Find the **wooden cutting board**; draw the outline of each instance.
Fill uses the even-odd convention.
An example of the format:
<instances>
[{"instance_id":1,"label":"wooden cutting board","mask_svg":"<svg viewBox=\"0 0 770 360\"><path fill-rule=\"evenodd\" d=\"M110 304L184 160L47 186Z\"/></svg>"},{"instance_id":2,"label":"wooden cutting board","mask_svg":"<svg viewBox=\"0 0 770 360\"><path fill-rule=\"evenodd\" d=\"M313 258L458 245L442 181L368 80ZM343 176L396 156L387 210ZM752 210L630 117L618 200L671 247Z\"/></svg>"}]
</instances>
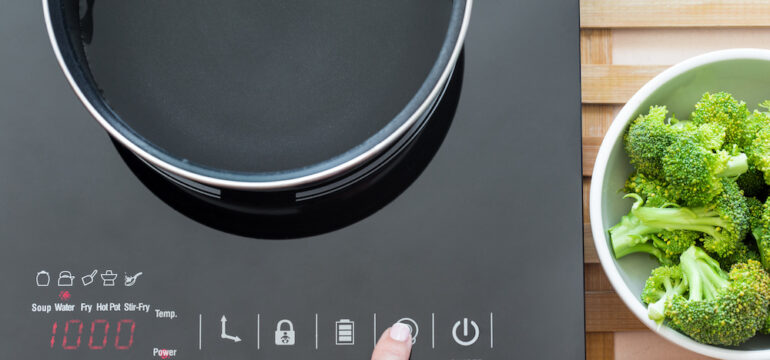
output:
<instances>
[{"instance_id":1,"label":"wooden cutting board","mask_svg":"<svg viewBox=\"0 0 770 360\"><path fill-rule=\"evenodd\" d=\"M625 306L613 290L600 265L593 245L588 208L588 195L595 157L602 140L612 120L623 105L643 84L666 68L684 59L709 51L737 47L770 48L770 0L580 0L581 24L583 175L585 272L586 336L586 356L587 360L602 359L635 360L647 359L708 359L672 344L648 330Z\"/></svg>"}]
</instances>

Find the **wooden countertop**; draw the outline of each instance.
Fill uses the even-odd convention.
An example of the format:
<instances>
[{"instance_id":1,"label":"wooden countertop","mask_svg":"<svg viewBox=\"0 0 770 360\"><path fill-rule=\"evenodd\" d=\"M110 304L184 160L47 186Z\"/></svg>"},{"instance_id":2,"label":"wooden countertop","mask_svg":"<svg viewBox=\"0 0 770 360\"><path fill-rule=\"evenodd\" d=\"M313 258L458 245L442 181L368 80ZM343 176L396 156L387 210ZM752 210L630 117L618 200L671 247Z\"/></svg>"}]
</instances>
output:
<instances>
[{"instance_id":1,"label":"wooden countertop","mask_svg":"<svg viewBox=\"0 0 770 360\"><path fill-rule=\"evenodd\" d=\"M640 360L657 359L709 359L683 349L661 338L642 325L615 294L600 265L593 246L588 209L588 194L595 157L604 135L614 117L626 101L647 81L667 67L687 58L706 52L720 49L741 47L770 48L770 0L582 0L580 4L581 21L583 175L585 270L586 330L586 356L587 360L604 359Z\"/></svg>"}]
</instances>

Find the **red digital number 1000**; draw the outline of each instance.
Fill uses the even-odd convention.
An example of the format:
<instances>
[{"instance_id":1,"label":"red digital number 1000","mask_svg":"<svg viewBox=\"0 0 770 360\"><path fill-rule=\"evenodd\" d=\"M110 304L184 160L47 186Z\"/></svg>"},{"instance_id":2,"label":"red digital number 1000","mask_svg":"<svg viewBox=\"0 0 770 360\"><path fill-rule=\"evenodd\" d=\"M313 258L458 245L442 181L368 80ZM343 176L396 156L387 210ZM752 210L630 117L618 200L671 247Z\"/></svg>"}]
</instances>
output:
<instances>
[{"instance_id":1,"label":"red digital number 1000","mask_svg":"<svg viewBox=\"0 0 770 360\"><path fill-rule=\"evenodd\" d=\"M84 325L82 320L76 319L66 321L64 328L61 343L62 348L66 350L75 350L80 349ZM108 344L108 338L110 327L110 323L104 319L98 319L91 322L90 329L90 335L88 341L88 348L92 350L103 350ZM134 340L134 335L136 326L134 320L126 319L118 320L115 332L114 347L118 350L127 350L132 347ZM52 328L52 334L49 347L54 348L56 343L58 326L58 322L54 322Z\"/></svg>"}]
</instances>

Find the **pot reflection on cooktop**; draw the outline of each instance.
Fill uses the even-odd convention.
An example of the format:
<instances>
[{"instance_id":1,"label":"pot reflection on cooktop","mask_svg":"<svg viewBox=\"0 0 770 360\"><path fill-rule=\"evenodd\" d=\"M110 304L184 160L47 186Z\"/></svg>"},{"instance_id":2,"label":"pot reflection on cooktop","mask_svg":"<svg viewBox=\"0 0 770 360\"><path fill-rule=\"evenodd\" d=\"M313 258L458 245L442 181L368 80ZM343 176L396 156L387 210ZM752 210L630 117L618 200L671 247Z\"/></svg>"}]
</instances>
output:
<instances>
[{"instance_id":1,"label":"pot reflection on cooktop","mask_svg":"<svg viewBox=\"0 0 770 360\"><path fill-rule=\"evenodd\" d=\"M461 93L464 67L464 53L461 53L453 75L448 84L443 97L421 131L416 133L414 139L381 166L348 184L342 189L333 189L330 193L304 199L302 193L288 192L273 193L269 195L223 189L216 199L192 190L143 161L117 142L113 142L123 160L143 184L165 203L186 216L198 222L221 231L247 237L271 239L288 239L316 235L339 229L359 221L373 214L396 198L417 179L439 149L451 125Z\"/></svg>"}]
</instances>

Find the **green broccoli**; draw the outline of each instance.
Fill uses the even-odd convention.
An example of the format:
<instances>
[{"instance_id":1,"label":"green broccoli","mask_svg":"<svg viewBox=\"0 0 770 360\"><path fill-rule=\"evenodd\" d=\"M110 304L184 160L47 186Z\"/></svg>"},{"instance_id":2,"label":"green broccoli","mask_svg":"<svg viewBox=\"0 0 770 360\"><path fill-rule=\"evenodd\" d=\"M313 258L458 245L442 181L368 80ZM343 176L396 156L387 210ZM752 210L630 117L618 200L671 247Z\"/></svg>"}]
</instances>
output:
<instances>
[{"instance_id":1,"label":"green broccoli","mask_svg":"<svg viewBox=\"0 0 770 360\"><path fill-rule=\"evenodd\" d=\"M629 194L625 196L636 199L631 212L627 215L623 216L619 223L609 229L611 243L615 257L620 258L633 253L647 253L655 257L663 264L673 264L673 261L660 249L654 246L654 242L653 235L662 231L662 228L649 226L642 224L634 214L634 210L642 205L645 201L637 194Z\"/></svg>"},{"instance_id":2,"label":"green broccoli","mask_svg":"<svg viewBox=\"0 0 770 360\"><path fill-rule=\"evenodd\" d=\"M630 159L631 164L641 173L654 178L663 178L661 160L672 140L672 130L670 126L666 121L668 112L665 106L654 106L649 109L648 115L640 115L631 124L624 137L625 149Z\"/></svg>"},{"instance_id":3,"label":"green broccoli","mask_svg":"<svg viewBox=\"0 0 770 360\"><path fill-rule=\"evenodd\" d=\"M642 294L642 301L648 305L648 317L660 325L665 318L665 304L672 299L674 295L683 295L687 289L687 283L684 278L679 266L674 265L672 266L662 266L654 269L645 284Z\"/></svg>"},{"instance_id":4,"label":"green broccoli","mask_svg":"<svg viewBox=\"0 0 770 360\"><path fill-rule=\"evenodd\" d=\"M714 253L710 253L709 255L716 258L723 270L728 271L732 268L733 265L740 263L745 263L752 260L760 263L761 259L756 247L752 246L743 242L738 242L733 252L725 256L720 256Z\"/></svg>"},{"instance_id":5,"label":"green broccoli","mask_svg":"<svg viewBox=\"0 0 770 360\"><path fill-rule=\"evenodd\" d=\"M616 259L634 253L645 253L655 257L662 265L651 272L642 293L642 299L648 307L648 317L660 324L666 321L667 325L703 343L730 346L741 344L758 332L770 334L770 275L765 271L770 269L770 155L770 100L759 105L768 111L749 111L745 103L724 92L702 95L689 119L682 121L670 116L665 106L652 106L647 114L641 115L632 122L624 137L624 147L636 171L627 179L623 190L635 201L630 212L609 230L610 243Z\"/></svg>"},{"instance_id":6,"label":"green broccoli","mask_svg":"<svg viewBox=\"0 0 770 360\"><path fill-rule=\"evenodd\" d=\"M690 120L697 125L712 123L718 124L726 129L726 140L727 144L735 144L742 147L742 129L749 114L746 104L733 98L731 94L724 92L720 92L715 94L705 93L700 100L695 106L695 111L691 112Z\"/></svg>"},{"instance_id":7,"label":"green broccoli","mask_svg":"<svg viewBox=\"0 0 770 360\"><path fill-rule=\"evenodd\" d=\"M677 203L677 199L674 194L665 183L657 179L650 177L638 172L634 172L626 181L624 191L627 193L635 193L642 197L646 206L661 207L671 204Z\"/></svg>"},{"instance_id":8,"label":"green broccoli","mask_svg":"<svg viewBox=\"0 0 770 360\"><path fill-rule=\"evenodd\" d=\"M633 253L646 253L656 257L661 264L668 265L676 263L680 254L694 244L701 238L702 234L696 231L681 229L668 230L660 227L643 224L635 214L635 210L645 204L640 195L632 193L625 196L636 200L630 213L624 216L619 223L609 229L611 243L615 257L620 258Z\"/></svg>"},{"instance_id":9,"label":"green broccoli","mask_svg":"<svg viewBox=\"0 0 770 360\"><path fill-rule=\"evenodd\" d=\"M728 274L721 269L717 261L710 257L702 249L693 246L682 254L679 265L687 284L687 297L675 293L666 304L664 315L673 327L700 342L708 344L733 346L738 345L753 336L764 327L770 302L770 278L758 262L751 260L746 263L736 264Z\"/></svg>"},{"instance_id":10,"label":"green broccoli","mask_svg":"<svg viewBox=\"0 0 770 360\"><path fill-rule=\"evenodd\" d=\"M720 149L724 146L726 135L726 130L723 126L713 123L706 123L696 127L692 122L688 122L689 126L684 126L678 134L679 135L691 136L695 141L701 144L706 149L715 151Z\"/></svg>"},{"instance_id":11,"label":"green broccoli","mask_svg":"<svg viewBox=\"0 0 770 360\"><path fill-rule=\"evenodd\" d=\"M736 127L737 131L736 136L736 140L732 143L746 150L752 146L751 145L757 133L762 129L770 126L770 116L767 114L756 110L747 116L743 122L739 123Z\"/></svg>"},{"instance_id":12,"label":"green broccoli","mask_svg":"<svg viewBox=\"0 0 770 360\"><path fill-rule=\"evenodd\" d=\"M746 203L749 215L749 225L752 232L756 228L761 225L761 221L764 210L764 204L758 199L754 197L746 197Z\"/></svg>"},{"instance_id":13,"label":"green broccoli","mask_svg":"<svg viewBox=\"0 0 770 360\"><path fill-rule=\"evenodd\" d=\"M766 318L765 322L763 326L759 331L761 333L766 335L770 334L770 311L768 315Z\"/></svg>"},{"instance_id":14,"label":"green broccoli","mask_svg":"<svg viewBox=\"0 0 770 360\"><path fill-rule=\"evenodd\" d=\"M749 157L749 162L758 170L764 174L764 179L766 184L770 184L770 126L767 126L756 132L755 136L750 146L746 150Z\"/></svg>"},{"instance_id":15,"label":"green broccoli","mask_svg":"<svg viewBox=\"0 0 770 360\"><path fill-rule=\"evenodd\" d=\"M669 185L669 189L675 193L677 198L682 199L683 205L694 206L702 206L708 204L719 194L723 191L721 178L736 178L748 169L747 157L742 152L733 156L726 151L722 150L715 152L707 148L700 142L689 136L677 136L667 149L666 155L662 158L662 162L665 179Z\"/></svg>"},{"instance_id":16,"label":"green broccoli","mask_svg":"<svg viewBox=\"0 0 770 360\"><path fill-rule=\"evenodd\" d=\"M707 235L704 239L704 248L720 257L727 257L738 251L741 243L749 230L749 213L746 201L734 181L727 179L722 180L724 191L716 197L716 204L700 207L648 207L635 205L628 216L632 215L639 224L638 229L655 228L669 230L687 230L700 232ZM625 236L633 236L627 230Z\"/></svg>"},{"instance_id":17,"label":"green broccoli","mask_svg":"<svg viewBox=\"0 0 770 360\"><path fill-rule=\"evenodd\" d=\"M702 238L702 234L696 231L684 230L664 230L656 234L652 235L653 243L658 249L662 250L667 257L675 259L678 263L678 256L690 247L694 245Z\"/></svg>"}]
</instances>

